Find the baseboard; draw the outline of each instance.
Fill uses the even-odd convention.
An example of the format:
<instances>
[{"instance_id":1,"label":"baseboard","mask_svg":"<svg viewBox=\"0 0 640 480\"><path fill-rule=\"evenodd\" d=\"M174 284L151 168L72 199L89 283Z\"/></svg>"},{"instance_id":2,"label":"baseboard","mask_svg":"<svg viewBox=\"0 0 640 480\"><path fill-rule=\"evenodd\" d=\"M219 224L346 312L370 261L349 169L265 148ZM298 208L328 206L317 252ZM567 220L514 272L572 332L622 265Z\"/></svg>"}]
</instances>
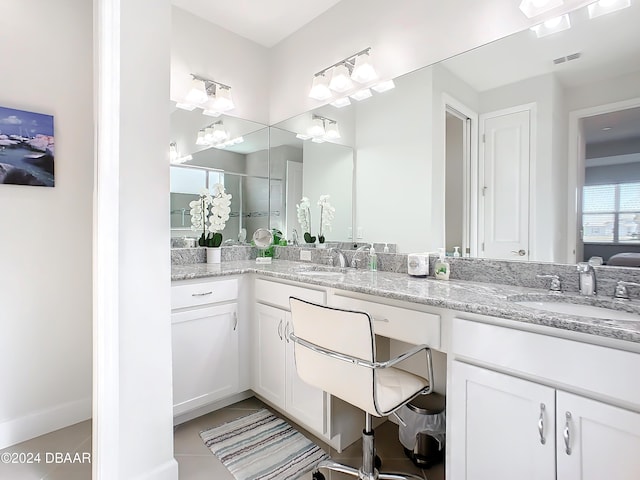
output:
<instances>
[{"instance_id":1,"label":"baseboard","mask_svg":"<svg viewBox=\"0 0 640 480\"><path fill-rule=\"evenodd\" d=\"M90 396L83 399L62 404L38 411L32 413L18 418L7 420L0 424L0 450L22 442L51 432L86 420L90 419L92 415L92 402Z\"/></svg>"},{"instance_id":2,"label":"baseboard","mask_svg":"<svg viewBox=\"0 0 640 480\"><path fill-rule=\"evenodd\" d=\"M178 480L179 476L178 467L177 461L173 458L167 461L150 471L136 477L135 480Z\"/></svg>"},{"instance_id":3,"label":"baseboard","mask_svg":"<svg viewBox=\"0 0 640 480\"><path fill-rule=\"evenodd\" d=\"M228 406L243 400L253 397L254 393L248 390L215 402L214 402L184 413L174 416L174 426L176 426L214 411Z\"/></svg>"}]
</instances>

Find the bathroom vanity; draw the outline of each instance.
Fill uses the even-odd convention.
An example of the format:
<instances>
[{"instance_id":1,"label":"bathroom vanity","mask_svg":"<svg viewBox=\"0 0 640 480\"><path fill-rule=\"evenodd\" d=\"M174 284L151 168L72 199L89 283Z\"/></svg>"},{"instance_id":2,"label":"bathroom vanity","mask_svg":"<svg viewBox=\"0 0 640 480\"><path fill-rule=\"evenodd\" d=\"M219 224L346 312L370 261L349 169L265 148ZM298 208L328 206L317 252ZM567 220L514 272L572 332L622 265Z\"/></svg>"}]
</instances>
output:
<instances>
[{"instance_id":1,"label":"bathroom vanity","mask_svg":"<svg viewBox=\"0 0 640 480\"><path fill-rule=\"evenodd\" d=\"M293 296L332 306L366 311L373 316L380 356L395 354L412 344L426 343L434 350L435 390L447 395L447 479L520 478L596 479L608 475L615 479L637 478L640 467L640 385L633 381L640 368L640 321L596 319L532 309L515 300L548 294L540 289L456 280L445 282L413 278L400 273L315 267L306 263L279 260L270 265L257 265L252 261L225 262L214 267L203 264L173 266L174 410L178 424L190 412L204 413L253 393L339 450L359 438L362 416L352 407L298 380L295 370L292 345L287 336L291 332L288 297ZM409 362L406 369L417 368ZM508 470L508 477L498 476Z\"/></svg>"}]
</instances>

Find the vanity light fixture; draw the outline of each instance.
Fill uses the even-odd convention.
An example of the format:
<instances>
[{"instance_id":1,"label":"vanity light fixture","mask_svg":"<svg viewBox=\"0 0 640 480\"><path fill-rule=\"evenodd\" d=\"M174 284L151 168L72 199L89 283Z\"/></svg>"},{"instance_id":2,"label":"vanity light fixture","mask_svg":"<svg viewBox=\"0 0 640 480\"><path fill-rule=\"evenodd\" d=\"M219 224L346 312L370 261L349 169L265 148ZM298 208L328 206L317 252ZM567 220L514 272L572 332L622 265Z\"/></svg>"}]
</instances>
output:
<instances>
[{"instance_id":1,"label":"vanity light fixture","mask_svg":"<svg viewBox=\"0 0 640 480\"><path fill-rule=\"evenodd\" d=\"M529 18L533 18L551 10L562 5L564 1L560 0L523 0L519 7L522 12Z\"/></svg>"},{"instance_id":2,"label":"vanity light fixture","mask_svg":"<svg viewBox=\"0 0 640 480\"><path fill-rule=\"evenodd\" d=\"M588 14L590 19L596 18L603 15L626 8L631 6L631 0L601 0L588 5Z\"/></svg>"},{"instance_id":3,"label":"vanity light fixture","mask_svg":"<svg viewBox=\"0 0 640 480\"><path fill-rule=\"evenodd\" d=\"M371 48L369 47L315 73L309 97L319 100L326 100L331 98L332 94L331 90L341 93L346 92L354 88L354 81L361 84L367 84L377 79L377 74L373 66L371 59Z\"/></svg>"},{"instance_id":4,"label":"vanity light fixture","mask_svg":"<svg viewBox=\"0 0 640 480\"><path fill-rule=\"evenodd\" d=\"M222 121L218 121L200 130L197 135L196 145L204 145L215 146L223 143L229 140L230 135L224 126Z\"/></svg>"},{"instance_id":5,"label":"vanity light fixture","mask_svg":"<svg viewBox=\"0 0 640 480\"><path fill-rule=\"evenodd\" d=\"M191 87L183 102L178 102L175 107L191 111L198 107L202 108L205 115L216 117L223 113L232 109L235 107L231 94L231 87L209 79L193 74L192 74Z\"/></svg>"},{"instance_id":6,"label":"vanity light fixture","mask_svg":"<svg viewBox=\"0 0 640 480\"><path fill-rule=\"evenodd\" d=\"M338 127L337 121L332 119L315 114L312 114L312 123L307 129L306 134L299 133L295 136L302 140L311 140L316 143L322 143L329 140L335 140L340 138L340 133Z\"/></svg>"},{"instance_id":7,"label":"vanity light fixture","mask_svg":"<svg viewBox=\"0 0 640 480\"><path fill-rule=\"evenodd\" d=\"M553 18L535 26L531 27L531 30L535 32L538 38L539 38L556 33L569 29L571 26L570 19L568 13L558 17Z\"/></svg>"}]
</instances>

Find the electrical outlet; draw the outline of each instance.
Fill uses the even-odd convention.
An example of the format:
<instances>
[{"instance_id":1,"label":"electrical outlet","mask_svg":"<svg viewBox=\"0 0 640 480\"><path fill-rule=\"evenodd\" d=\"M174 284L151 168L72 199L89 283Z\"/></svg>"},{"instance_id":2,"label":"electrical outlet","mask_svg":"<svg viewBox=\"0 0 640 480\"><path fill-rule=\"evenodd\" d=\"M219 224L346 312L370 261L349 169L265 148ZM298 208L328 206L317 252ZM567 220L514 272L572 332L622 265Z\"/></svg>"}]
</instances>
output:
<instances>
[{"instance_id":1,"label":"electrical outlet","mask_svg":"<svg viewBox=\"0 0 640 480\"><path fill-rule=\"evenodd\" d=\"M300 260L303 261L311 261L311 251L309 250L300 250Z\"/></svg>"}]
</instances>

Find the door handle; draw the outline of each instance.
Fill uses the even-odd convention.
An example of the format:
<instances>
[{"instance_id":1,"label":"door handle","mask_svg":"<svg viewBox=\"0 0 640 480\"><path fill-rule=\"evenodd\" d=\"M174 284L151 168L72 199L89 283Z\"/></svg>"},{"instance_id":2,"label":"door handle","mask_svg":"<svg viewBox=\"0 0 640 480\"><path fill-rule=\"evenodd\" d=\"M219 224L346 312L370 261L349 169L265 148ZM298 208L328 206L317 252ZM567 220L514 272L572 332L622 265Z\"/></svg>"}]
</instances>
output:
<instances>
[{"instance_id":1,"label":"door handle","mask_svg":"<svg viewBox=\"0 0 640 480\"><path fill-rule=\"evenodd\" d=\"M280 321L277 328L278 335L281 341L282 340L283 340L282 332L282 328L283 320L280 320Z\"/></svg>"},{"instance_id":2,"label":"door handle","mask_svg":"<svg viewBox=\"0 0 640 480\"><path fill-rule=\"evenodd\" d=\"M540 403L540 414L538 422L538 429L540 437L540 443L545 446L546 440L546 439L544 435L544 416L545 408L546 408L544 403Z\"/></svg>"},{"instance_id":3,"label":"door handle","mask_svg":"<svg viewBox=\"0 0 640 480\"><path fill-rule=\"evenodd\" d=\"M289 331L290 324L291 323L287 322L285 328L284 337L287 343L291 342L290 341L289 336L290 332Z\"/></svg>"},{"instance_id":4,"label":"door handle","mask_svg":"<svg viewBox=\"0 0 640 480\"><path fill-rule=\"evenodd\" d=\"M526 250L522 249L521 249L517 251L512 251L510 252L516 254L520 256L525 256L526 254Z\"/></svg>"},{"instance_id":5,"label":"door handle","mask_svg":"<svg viewBox=\"0 0 640 480\"><path fill-rule=\"evenodd\" d=\"M565 451L567 455L571 455L572 452L570 444L571 439L570 438L570 423L569 423L572 417L571 413L567 411L565 415L566 420L565 423L565 427L563 431L563 435L565 446Z\"/></svg>"},{"instance_id":6,"label":"door handle","mask_svg":"<svg viewBox=\"0 0 640 480\"><path fill-rule=\"evenodd\" d=\"M235 331L237 330L238 322L237 314L235 311L233 314L234 322L233 331Z\"/></svg>"}]
</instances>

